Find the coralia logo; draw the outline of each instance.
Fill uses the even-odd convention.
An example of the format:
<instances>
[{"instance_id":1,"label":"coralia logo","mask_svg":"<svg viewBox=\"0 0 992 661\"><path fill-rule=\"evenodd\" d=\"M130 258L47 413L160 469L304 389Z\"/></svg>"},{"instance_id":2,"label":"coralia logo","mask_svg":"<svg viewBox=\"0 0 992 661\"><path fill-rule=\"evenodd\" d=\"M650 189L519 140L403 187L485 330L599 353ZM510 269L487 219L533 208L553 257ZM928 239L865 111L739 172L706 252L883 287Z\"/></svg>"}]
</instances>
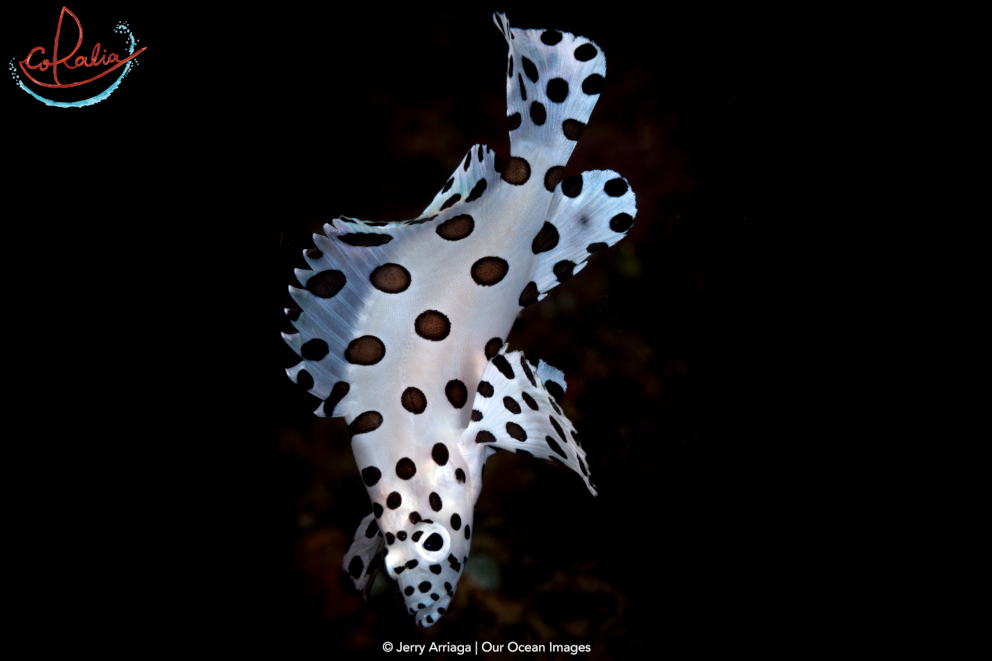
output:
<instances>
[{"instance_id":1,"label":"coralia logo","mask_svg":"<svg viewBox=\"0 0 992 661\"><path fill-rule=\"evenodd\" d=\"M136 62L135 58L147 48L135 49L137 41L124 22L117 23L114 31L125 36L127 51L126 57L102 48L100 42L96 42L89 56L79 55L71 62L83 43L83 29L80 20L67 7L63 7L59 17L51 57L46 59L46 49L40 45L31 49L25 58L17 62L17 69L11 60L10 70L17 86L38 100L52 107L83 107L95 104L107 98L115 90ZM64 102L46 98L32 90L20 79L18 69L34 84L44 88L61 89L80 87L101 79L123 67L114 81L101 92L78 101ZM72 50L66 55L59 57L60 38L64 37L62 30L66 13L75 22L78 33L78 38ZM47 73L50 69L53 82L41 82L32 72ZM76 73L63 74L63 80L59 79L59 66ZM83 80L74 80L92 73L99 71Z\"/></svg>"}]
</instances>

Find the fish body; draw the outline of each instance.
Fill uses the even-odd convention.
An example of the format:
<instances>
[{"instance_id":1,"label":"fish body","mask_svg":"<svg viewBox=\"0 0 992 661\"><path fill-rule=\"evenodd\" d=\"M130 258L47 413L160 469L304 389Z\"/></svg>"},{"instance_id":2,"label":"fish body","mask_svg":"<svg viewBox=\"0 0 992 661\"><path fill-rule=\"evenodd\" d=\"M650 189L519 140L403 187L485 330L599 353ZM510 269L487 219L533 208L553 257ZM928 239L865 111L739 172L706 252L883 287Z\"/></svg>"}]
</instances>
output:
<instances>
[{"instance_id":1,"label":"fish body","mask_svg":"<svg viewBox=\"0 0 992 661\"><path fill-rule=\"evenodd\" d=\"M310 270L296 270L302 288L289 288L301 311L288 311L298 332L283 337L304 361L288 370L289 377L322 400L317 415L345 417L352 435L352 448L374 509L360 525L343 564L358 588L367 592L380 562L401 588L407 608L421 627L433 626L449 607L469 554L474 506L479 497L485 460L500 448L556 461L575 469L595 495L576 432L557 404L566 387L562 373L542 362L534 367L518 352L507 352L505 340L520 309L542 299L552 287L582 270L589 255L622 239L637 213L632 192L624 179L612 171L591 171L562 180L561 173L600 93L606 62L599 47L587 39L551 30L512 30L504 15L493 16L509 46L506 82L511 151L508 163L484 145L474 145L425 211L414 220L384 223L338 218L324 226L325 235L314 235L315 248L304 252Z\"/></svg>"}]
</instances>

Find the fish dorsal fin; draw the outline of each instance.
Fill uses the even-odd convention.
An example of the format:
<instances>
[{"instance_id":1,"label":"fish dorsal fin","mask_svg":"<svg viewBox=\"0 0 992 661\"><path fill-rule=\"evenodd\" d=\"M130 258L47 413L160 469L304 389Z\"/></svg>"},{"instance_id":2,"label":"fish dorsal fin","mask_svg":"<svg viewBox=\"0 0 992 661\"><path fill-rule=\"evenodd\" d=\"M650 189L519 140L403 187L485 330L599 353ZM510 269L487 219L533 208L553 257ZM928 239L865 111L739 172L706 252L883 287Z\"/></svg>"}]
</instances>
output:
<instances>
[{"instance_id":1,"label":"fish dorsal fin","mask_svg":"<svg viewBox=\"0 0 992 661\"><path fill-rule=\"evenodd\" d=\"M470 148L451 176L445 183L442 189L423 212L421 218L436 215L447 209L462 203L469 203L483 196L487 189L491 191L499 184L499 174L502 165L499 156L485 145L477 144Z\"/></svg>"},{"instance_id":2,"label":"fish dorsal fin","mask_svg":"<svg viewBox=\"0 0 992 661\"><path fill-rule=\"evenodd\" d=\"M446 186L419 218L387 223L342 217L324 225L324 234L314 234L315 248L303 251L309 269L296 269L296 276L303 288L289 286L290 295L300 309L286 311L297 333L283 333L284 340L304 361L286 370L292 380L323 401L315 412L320 417L343 416L350 419L364 411L350 411L349 403L356 400L350 375L357 364L366 366L382 343L370 337L383 330L363 327L364 314L372 300L403 296L411 281L411 271L427 272L425 263L436 258L437 244L460 245L461 240L472 235L477 225L500 216L493 191L499 188L496 153L476 144L469 153L469 167L459 164L451 186ZM454 201L455 189L467 193ZM414 283L414 289L424 283Z\"/></svg>"},{"instance_id":3,"label":"fish dorsal fin","mask_svg":"<svg viewBox=\"0 0 992 661\"><path fill-rule=\"evenodd\" d=\"M589 256L616 243L626 235L637 213L634 194L625 180L614 171L586 171L566 179L556 186L546 222L533 240L532 249L538 256L532 280L525 288L520 298L520 305L525 306L543 299L545 294L556 285L582 270Z\"/></svg>"},{"instance_id":4,"label":"fish dorsal fin","mask_svg":"<svg viewBox=\"0 0 992 661\"><path fill-rule=\"evenodd\" d=\"M373 513L369 513L362 521L358 527L352 542L344 557L343 566L344 571L348 573L354 583L356 589L362 592L364 599L368 598L375 577L382 565L383 552L385 541L379 528Z\"/></svg>"},{"instance_id":5,"label":"fish dorsal fin","mask_svg":"<svg viewBox=\"0 0 992 661\"><path fill-rule=\"evenodd\" d=\"M490 447L550 460L566 465L580 475L592 494L596 496L596 491L590 480L584 450L580 447L574 427L562 412L557 400L564 393L566 386L562 372L541 361L537 370L528 362L520 351L505 353L506 345L486 366L474 400L471 422L463 433L461 442L466 445L484 444Z\"/></svg>"},{"instance_id":6,"label":"fish dorsal fin","mask_svg":"<svg viewBox=\"0 0 992 661\"><path fill-rule=\"evenodd\" d=\"M504 36L509 48L506 73L507 119L513 160L522 158L534 172L543 173L554 167L564 167L592 112L601 91L606 72L606 61L601 49L587 38L553 30L526 30L511 28L505 14L494 14L494 21ZM519 165L510 161L507 172L511 175Z\"/></svg>"}]
</instances>

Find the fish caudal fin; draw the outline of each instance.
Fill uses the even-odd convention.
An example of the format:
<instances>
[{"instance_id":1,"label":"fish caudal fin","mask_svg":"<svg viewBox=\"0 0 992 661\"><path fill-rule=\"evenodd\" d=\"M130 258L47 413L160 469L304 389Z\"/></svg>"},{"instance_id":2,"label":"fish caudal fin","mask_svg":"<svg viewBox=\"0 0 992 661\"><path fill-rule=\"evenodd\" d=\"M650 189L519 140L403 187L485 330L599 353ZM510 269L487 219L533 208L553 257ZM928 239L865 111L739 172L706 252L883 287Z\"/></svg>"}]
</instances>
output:
<instances>
[{"instance_id":1,"label":"fish caudal fin","mask_svg":"<svg viewBox=\"0 0 992 661\"><path fill-rule=\"evenodd\" d=\"M590 480L584 451L580 446L575 428L562 412L557 400L564 394L566 386L562 372L541 361L536 369L530 365L521 352L505 353L505 347L486 365L473 405L472 420L462 435L462 444L485 444L495 448L554 461L566 465L580 475L592 494L596 496L596 491Z\"/></svg>"},{"instance_id":2,"label":"fish caudal fin","mask_svg":"<svg viewBox=\"0 0 992 661\"><path fill-rule=\"evenodd\" d=\"M509 48L506 73L507 119L513 160L521 159L534 171L542 175L551 168L564 167L591 114L601 91L606 71L606 61L601 49L587 38L553 30L526 30L511 28L505 14L494 14L494 21L504 36ZM510 162L510 175L523 166Z\"/></svg>"}]
</instances>

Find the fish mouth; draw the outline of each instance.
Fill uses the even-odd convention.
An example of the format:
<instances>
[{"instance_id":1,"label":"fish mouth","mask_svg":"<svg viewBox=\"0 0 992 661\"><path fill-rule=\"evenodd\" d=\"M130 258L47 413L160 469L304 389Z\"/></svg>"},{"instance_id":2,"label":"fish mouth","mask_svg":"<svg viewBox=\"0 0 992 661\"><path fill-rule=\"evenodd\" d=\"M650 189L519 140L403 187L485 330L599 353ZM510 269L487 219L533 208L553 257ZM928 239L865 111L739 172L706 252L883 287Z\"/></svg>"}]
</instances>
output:
<instances>
[{"instance_id":1,"label":"fish mouth","mask_svg":"<svg viewBox=\"0 0 992 661\"><path fill-rule=\"evenodd\" d=\"M417 625L422 628L428 628L436 624L447 610L451 600L450 595L445 595L440 599L424 607L423 609L418 608L418 604L423 602L408 604L408 608L416 610L415 621Z\"/></svg>"}]
</instances>

